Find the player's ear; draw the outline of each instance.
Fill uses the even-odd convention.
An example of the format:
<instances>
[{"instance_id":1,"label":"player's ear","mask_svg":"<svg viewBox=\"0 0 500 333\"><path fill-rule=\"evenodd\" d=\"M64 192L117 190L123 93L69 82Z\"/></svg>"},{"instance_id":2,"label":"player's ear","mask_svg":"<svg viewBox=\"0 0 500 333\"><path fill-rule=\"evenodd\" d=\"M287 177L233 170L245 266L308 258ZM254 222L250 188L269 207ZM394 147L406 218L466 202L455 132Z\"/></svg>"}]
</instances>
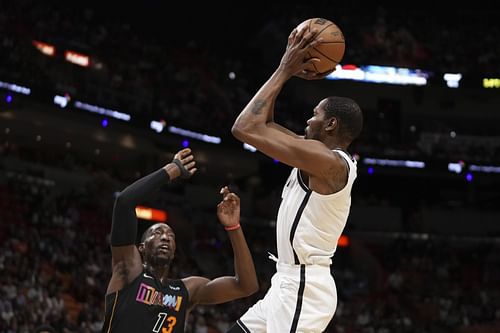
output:
<instances>
[{"instance_id":1,"label":"player's ear","mask_svg":"<svg viewBox=\"0 0 500 333\"><path fill-rule=\"evenodd\" d=\"M333 117L328 120L325 130L329 132L335 130L338 126L338 121L336 117Z\"/></svg>"},{"instance_id":2,"label":"player's ear","mask_svg":"<svg viewBox=\"0 0 500 333\"><path fill-rule=\"evenodd\" d=\"M144 254L145 246L144 242L140 242L142 243L139 243L138 248L138 250L142 257Z\"/></svg>"}]
</instances>

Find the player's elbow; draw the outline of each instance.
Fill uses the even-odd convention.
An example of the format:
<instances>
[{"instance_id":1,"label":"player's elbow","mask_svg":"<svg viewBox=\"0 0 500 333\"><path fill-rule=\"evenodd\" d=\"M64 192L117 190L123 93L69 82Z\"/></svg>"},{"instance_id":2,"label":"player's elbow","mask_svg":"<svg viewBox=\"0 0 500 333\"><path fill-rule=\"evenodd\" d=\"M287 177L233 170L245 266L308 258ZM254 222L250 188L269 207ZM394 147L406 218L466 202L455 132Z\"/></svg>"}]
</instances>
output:
<instances>
[{"instance_id":1,"label":"player's elbow","mask_svg":"<svg viewBox=\"0 0 500 333\"><path fill-rule=\"evenodd\" d=\"M131 205L132 205L132 199L128 193L126 192L128 191L124 191L117 193L115 199L115 206L118 207L127 207Z\"/></svg>"},{"instance_id":2,"label":"player's elbow","mask_svg":"<svg viewBox=\"0 0 500 333\"><path fill-rule=\"evenodd\" d=\"M255 293L259 290L259 284L256 278L255 281L249 289L249 293L248 296L249 296Z\"/></svg>"},{"instance_id":3,"label":"player's elbow","mask_svg":"<svg viewBox=\"0 0 500 333\"><path fill-rule=\"evenodd\" d=\"M237 139L241 141L245 141L245 139L250 131L251 130L247 127L249 126L243 126L238 123L235 123L232 127L231 132L233 136Z\"/></svg>"},{"instance_id":4,"label":"player's elbow","mask_svg":"<svg viewBox=\"0 0 500 333\"><path fill-rule=\"evenodd\" d=\"M248 297L254 294L259 290L258 285L257 283L255 286L256 287L246 288L242 289L240 293L240 298Z\"/></svg>"},{"instance_id":5,"label":"player's elbow","mask_svg":"<svg viewBox=\"0 0 500 333\"><path fill-rule=\"evenodd\" d=\"M232 135L239 140L243 142L249 143L251 142L253 137L258 136L260 132L261 133L263 126L259 124L251 123L246 123L244 124L240 122L236 122L233 126L231 130Z\"/></svg>"},{"instance_id":6,"label":"player's elbow","mask_svg":"<svg viewBox=\"0 0 500 333\"><path fill-rule=\"evenodd\" d=\"M241 293L241 297L247 297L254 294L255 293L259 290L259 286L257 278L256 277L250 281L249 281L243 285L242 284L240 289Z\"/></svg>"}]
</instances>

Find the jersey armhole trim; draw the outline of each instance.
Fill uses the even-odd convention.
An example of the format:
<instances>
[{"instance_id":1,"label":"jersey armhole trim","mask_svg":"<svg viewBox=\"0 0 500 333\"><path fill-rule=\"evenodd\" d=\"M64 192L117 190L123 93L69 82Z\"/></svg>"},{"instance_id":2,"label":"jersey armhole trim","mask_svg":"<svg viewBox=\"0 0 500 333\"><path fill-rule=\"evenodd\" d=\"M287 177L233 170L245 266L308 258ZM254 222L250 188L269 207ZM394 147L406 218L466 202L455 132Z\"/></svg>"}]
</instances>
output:
<instances>
[{"instance_id":1,"label":"jersey armhole trim","mask_svg":"<svg viewBox=\"0 0 500 333\"><path fill-rule=\"evenodd\" d=\"M113 304L113 306L111 314L108 328L106 332L106 333L110 333L111 328L114 316L116 306L119 293L119 290L115 292L115 298Z\"/></svg>"}]
</instances>

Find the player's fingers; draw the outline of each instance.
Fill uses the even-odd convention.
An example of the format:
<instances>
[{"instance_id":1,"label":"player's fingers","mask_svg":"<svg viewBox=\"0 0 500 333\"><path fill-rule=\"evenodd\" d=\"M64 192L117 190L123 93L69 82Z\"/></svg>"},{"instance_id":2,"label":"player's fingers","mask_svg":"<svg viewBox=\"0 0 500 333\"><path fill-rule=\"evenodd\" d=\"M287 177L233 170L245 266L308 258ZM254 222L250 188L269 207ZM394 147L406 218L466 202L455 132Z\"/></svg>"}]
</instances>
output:
<instances>
[{"instance_id":1,"label":"player's fingers","mask_svg":"<svg viewBox=\"0 0 500 333\"><path fill-rule=\"evenodd\" d=\"M299 73L299 76L305 79L311 79L315 77L316 73L314 71L304 70Z\"/></svg>"},{"instance_id":2,"label":"player's fingers","mask_svg":"<svg viewBox=\"0 0 500 333\"><path fill-rule=\"evenodd\" d=\"M317 63L321 62L321 59L320 59L316 57L312 57L307 59L306 60L305 58L304 63L312 64L313 63Z\"/></svg>"},{"instance_id":3,"label":"player's fingers","mask_svg":"<svg viewBox=\"0 0 500 333\"><path fill-rule=\"evenodd\" d=\"M225 186L221 188L220 193L221 194L224 196L228 194L226 193L229 193L229 190L227 186Z\"/></svg>"},{"instance_id":4,"label":"player's fingers","mask_svg":"<svg viewBox=\"0 0 500 333\"><path fill-rule=\"evenodd\" d=\"M318 30L316 29L311 29L313 30L308 30L305 34L303 38L308 39L306 40L310 41L316 38L317 33L318 35Z\"/></svg>"},{"instance_id":5,"label":"player's fingers","mask_svg":"<svg viewBox=\"0 0 500 333\"><path fill-rule=\"evenodd\" d=\"M318 58L312 57L314 58L305 59L304 62L305 65L309 65L308 68L314 67L315 62L316 63L319 63L321 60ZM310 74L317 74L315 73L317 72L313 71L307 69L305 69L301 72L307 75Z\"/></svg>"},{"instance_id":6,"label":"player's fingers","mask_svg":"<svg viewBox=\"0 0 500 333\"><path fill-rule=\"evenodd\" d=\"M297 29L293 29L288 38L288 45L292 44L292 43L295 38L297 34Z\"/></svg>"},{"instance_id":7,"label":"player's fingers","mask_svg":"<svg viewBox=\"0 0 500 333\"><path fill-rule=\"evenodd\" d=\"M186 148L181 150L174 155L174 159L182 160L183 158L191 153L191 149L190 148Z\"/></svg>"},{"instance_id":8,"label":"player's fingers","mask_svg":"<svg viewBox=\"0 0 500 333\"><path fill-rule=\"evenodd\" d=\"M316 73L316 77L319 78L323 78L329 75L335 71L335 67L334 69L321 73Z\"/></svg>"},{"instance_id":9,"label":"player's fingers","mask_svg":"<svg viewBox=\"0 0 500 333\"><path fill-rule=\"evenodd\" d=\"M323 38L321 37L317 38L316 38L311 41L309 45L310 47L314 47L322 43L323 42Z\"/></svg>"},{"instance_id":10,"label":"player's fingers","mask_svg":"<svg viewBox=\"0 0 500 333\"><path fill-rule=\"evenodd\" d=\"M296 43L297 43L301 44L304 40L304 35L306 31L306 29L301 29L296 31L298 32L296 33L294 38Z\"/></svg>"},{"instance_id":11,"label":"player's fingers","mask_svg":"<svg viewBox=\"0 0 500 333\"><path fill-rule=\"evenodd\" d=\"M228 193L226 196L227 199L230 200L234 200L236 196L234 193Z\"/></svg>"},{"instance_id":12,"label":"player's fingers","mask_svg":"<svg viewBox=\"0 0 500 333\"><path fill-rule=\"evenodd\" d=\"M194 156L192 155L188 155L188 156L183 158L181 162L184 164L185 164L193 160L194 158Z\"/></svg>"},{"instance_id":13,"label":"player's fingers","mask_svg":"<svg viewBox=\"0 0 500 333\"><path fill-rule=\"evenodd\" d=\"M184 167L188 170L192 169L192 167L193 169L196 163L197 162L193 161L191 162L187 163L189 164L184 164Z\"/></svg>"},{"instance_id":14,"label":"player's fingers","mask_svg":"<svg viewBox=\"0 0 500 333\"><path fill-rule=\"evenodd\" d=\"M304 47L310 47L312 42L315 40L315 37L317 33L317 30L315 29L311 30L309 30L303 34L305 35L302 36L301 45Z\"/></svg>"},{"instance_id":15,"label":"player's fingers","mask_svg":"<svg viewBox=\"0 0 500 333\"><path fill-rule=\"evenodd\" d=\"M191 153L191 149L189 148L184 148L184 149L180 151L180 154L182 158L183 158L189 154Z\"/></svg>"},{"instance_id":16,"label":"player's fingers","mask_svg":"<svg viewBox=\"0 0 500 333\"><path fill-rule=\"evenodd\" d=\"M293 29L297 32L296 33L295 37L298 38L302 38L306 29Z\"/></svg>"},{"instance_id":17,"label":"player's fingers","mask_svg":"<svg viewBox=\"0 0 500 333\"><path fill-rule=\"evenodd\" d=\"M188 171L191 173L192 176L195 172L196 174L197 169L198 168L194 168Z\"/></svg>"},{"instance_id":18,"label":"player's fingers","mask_svg":"<svg viewBox=\"0 0 500 333\"><path fill-rule=\"evenodd\" d=\"M232 201L236 203L240 202L239 201L239 197L234 193L229 193L226 197L227 199Z\"/></svg>"}]
</instances>

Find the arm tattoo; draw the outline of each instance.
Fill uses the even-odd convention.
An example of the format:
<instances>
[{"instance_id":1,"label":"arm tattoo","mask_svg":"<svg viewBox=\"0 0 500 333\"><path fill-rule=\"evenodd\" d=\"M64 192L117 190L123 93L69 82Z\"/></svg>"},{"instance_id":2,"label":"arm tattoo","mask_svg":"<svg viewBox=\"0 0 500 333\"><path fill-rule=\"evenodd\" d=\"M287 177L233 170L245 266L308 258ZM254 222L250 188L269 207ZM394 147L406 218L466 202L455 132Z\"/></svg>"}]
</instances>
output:
<instances>
[{"instance_id":1,"label":"arm tattoo","mask_svg":"<svg viewBox=\"0 0 500 333\"><path fill-rule=\"evenodd\" d=\"M256 115L257 115L261 114L262 110L262 109L266 104L266 102L262 100L257 100L254 104L252 109L251 110L252 113Z\"/></svg>"}]
</instances>

